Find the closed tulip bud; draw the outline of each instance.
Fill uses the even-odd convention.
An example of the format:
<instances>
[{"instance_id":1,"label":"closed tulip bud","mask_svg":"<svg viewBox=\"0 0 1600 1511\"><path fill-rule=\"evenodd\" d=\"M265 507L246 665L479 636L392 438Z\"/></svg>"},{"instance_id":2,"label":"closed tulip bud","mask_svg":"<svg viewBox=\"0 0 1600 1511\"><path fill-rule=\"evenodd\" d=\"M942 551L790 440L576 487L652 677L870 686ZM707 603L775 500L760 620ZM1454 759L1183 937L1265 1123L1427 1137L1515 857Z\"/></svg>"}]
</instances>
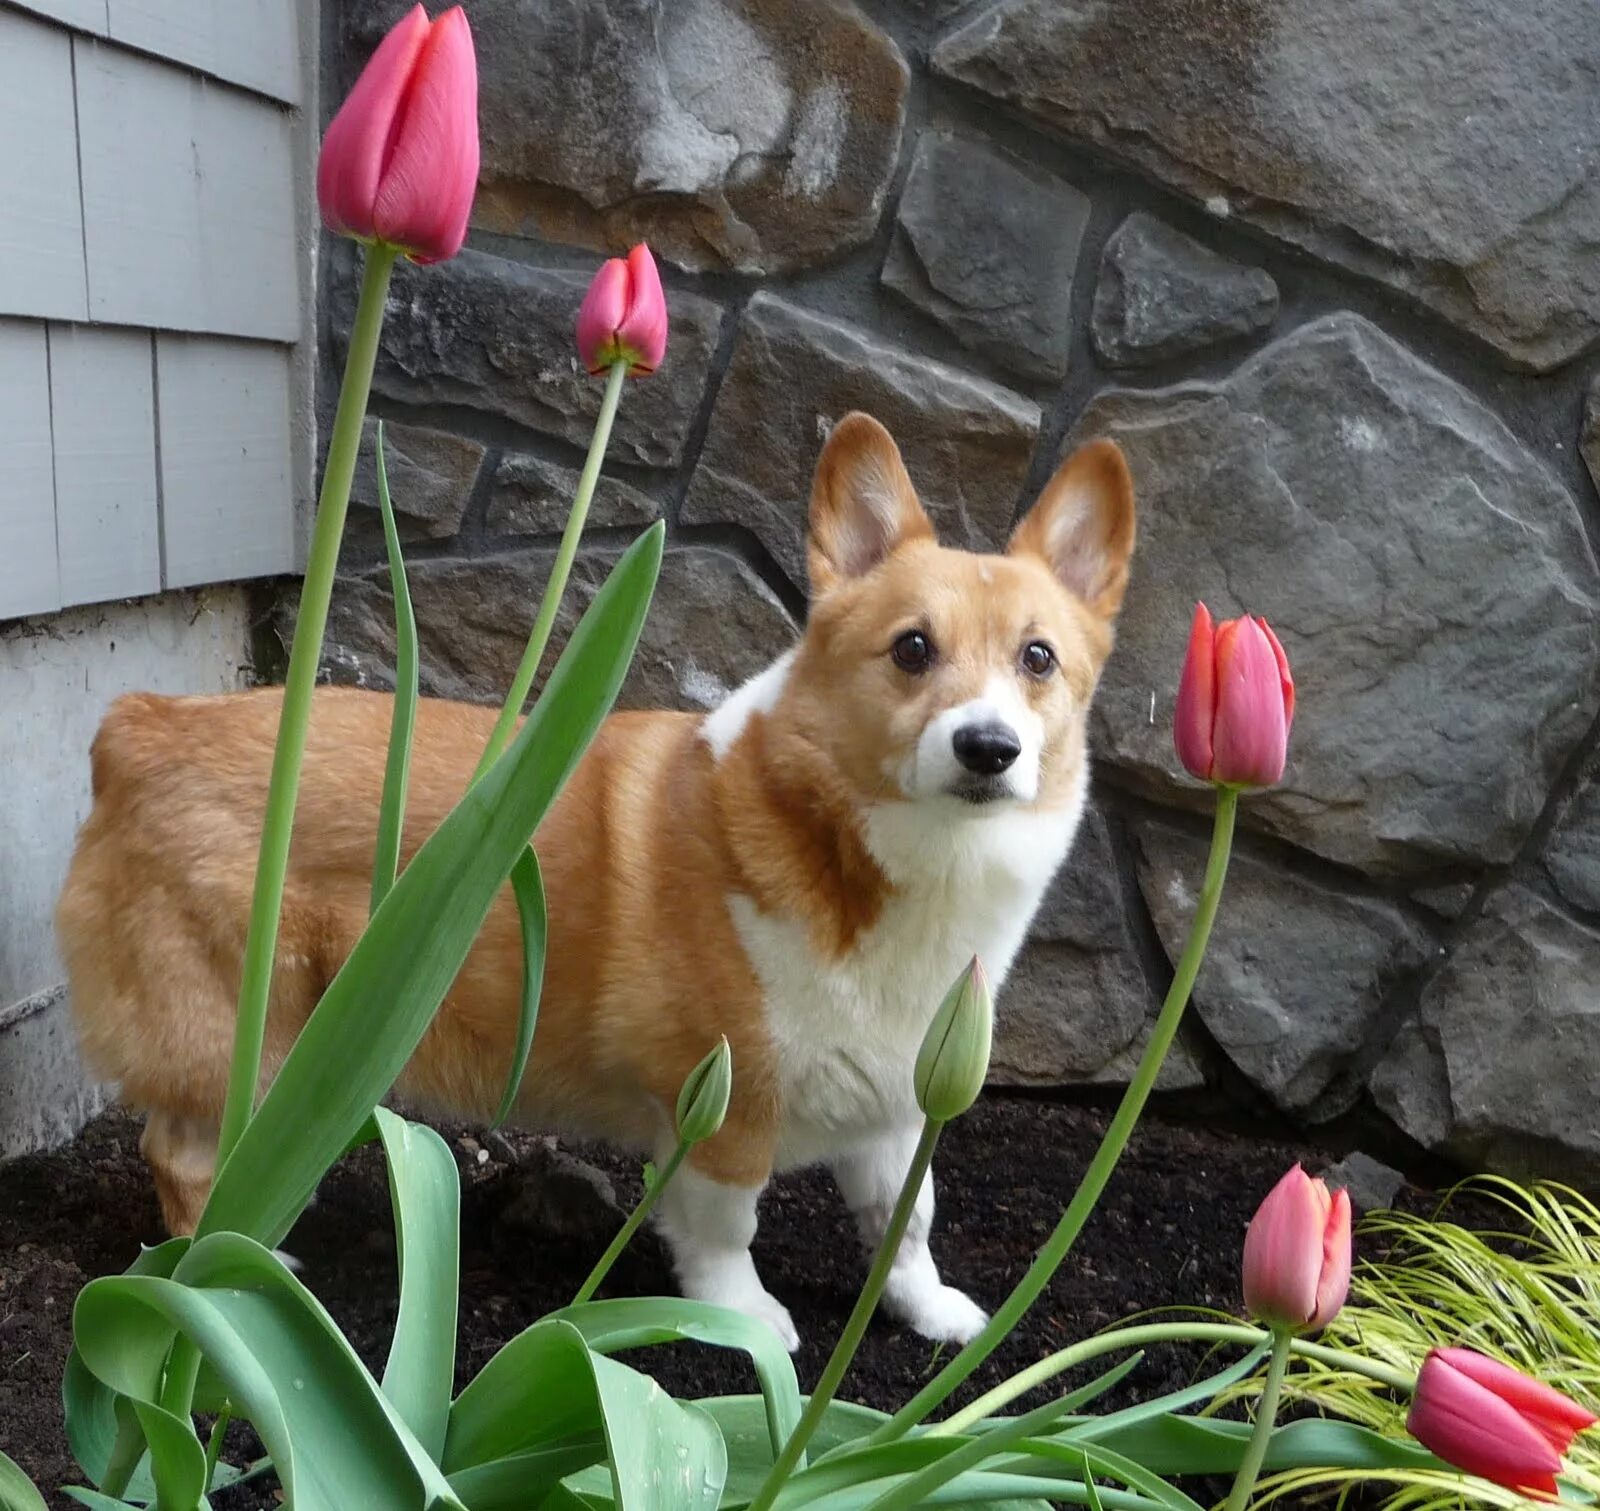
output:
<instances>
[{"instance_id":1,"label":"closed tulip bud","mask_svg":"<svg viewBox=\"0 0 1600 1511\"><path fill-rule=\"evenodd\" d=\"M651 374L664 358L669 331L665 299L657 267L647 245L642 243L634 247L626 259L608 259L595 276L581 306L577 322L577 343L581 361L591 374L600 374L624 361L631 377Z\"/></svg>"},{"instance_id":2,"label":"closed tulip bud","mask_svg":"<svg viewBox=\"0 0 1600 1511\"><path fill-rule=\"evenodd\" d=\"M1556 1475L1575 1434L1596 1424L1597 1416L1559 1392L1506 1365L1464 1348L1437 1348L1428 1353L1421 1370L1407 1424L1408 1431L1430 1451L1453 1466L1512 1490L1557 1495Z\"/></svg>"},{"instance_id":3,"label":"closed tulip bud","mask_svg":"<svg viewBox=\"0 0 1600 1511\"><path fill-rule=\"evenodd\" d=\"M975 956L944 998L925 1035L914 1066L914 1085L917 1102L924 1115L937 1122L947 1122L965 1112L974 1103L986 1080L989 1062L993 1013L991 993L981 964Z\"/></svg>"},{"instance_id":4,"label":"closed tulip bud","mask_svg":"<svg viewBox=\"0 0 1600 1511\"><path fill-rule=\"evenodd\" d=\"M478 177L477 69L472 34L464 12L457 5L431 23L419 3L384 38L326 131L318 164L317 195L323 218L331 229L363 240L396 246L419 264L453 258L464 242Z\"/></svg>"},{"instance_id":5,"label":"closed tulip bud","mask_svg":"<svg viewBox=\"0 0 1600 1511\"><path fill-rule=\"evenodd\" d=\"M1298 1163L1280 1180L1260 1206L1248 1228L1243 1249L1243 1284L1247 1308L1256 1319L1297 1332L1322 1330L1342 1308L1348 1292L1352 1265L1351 1210L1347 1191L1330 1193L1323 1181L1308 1177Z\"/></svg>"},{"instance_id":6,"label":"closed tulip bud","mask_svg":"<svg viewBox=\"0 0 1600 1511\"><path fill-rule=\"evenodd\" d=\"M1196 607L1175 709L1174 742L1181 763L1197 778L1226 786L1269 787L1282 777L1294 707L1294 687L1285 651L1265 621L1250 615L1215 626L1205 604Z\"/></svg>"},{"instance_id":7,"label":"closed tulip bud","mask_svg":"<svg viewBox=\"0 0 1600 1511\"><path fill-rule=\"evenodd\" d=\"M696 1144L711 1138L722 1127L731 1094L731 1048L724 1036L718 1044L687 1077L681 1088L676 1107L676 1120L679 1139L686 1144Z\"/></svg>"}]
</instances>

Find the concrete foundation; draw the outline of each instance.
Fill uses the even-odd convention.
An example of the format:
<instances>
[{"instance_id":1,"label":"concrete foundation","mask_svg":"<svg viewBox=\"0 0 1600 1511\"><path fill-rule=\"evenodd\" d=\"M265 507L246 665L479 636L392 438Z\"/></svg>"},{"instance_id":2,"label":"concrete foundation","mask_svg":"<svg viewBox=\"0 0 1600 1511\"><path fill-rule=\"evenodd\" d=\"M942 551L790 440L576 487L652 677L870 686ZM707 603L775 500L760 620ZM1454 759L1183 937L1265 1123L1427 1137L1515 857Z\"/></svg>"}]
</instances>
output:
<instances>
[{"instance_id":1,"label":"concrete foundation","mask_svg":"<svg viewBox=\"0 0 1600 1511\"><path fill-rule=\"evenodd\" d=\"M126 691L219 692L244 686L250 666L248 613L243 589L217 588L84 609L0 626L0 771L5 777L5 801L0 803L0 1158L52 1146L69 1138L103 1102L105 1091L89 1082L75 1052L51 918L77 830L90 806L88 748L105 707Z\"/></svg>"}]
</instances>

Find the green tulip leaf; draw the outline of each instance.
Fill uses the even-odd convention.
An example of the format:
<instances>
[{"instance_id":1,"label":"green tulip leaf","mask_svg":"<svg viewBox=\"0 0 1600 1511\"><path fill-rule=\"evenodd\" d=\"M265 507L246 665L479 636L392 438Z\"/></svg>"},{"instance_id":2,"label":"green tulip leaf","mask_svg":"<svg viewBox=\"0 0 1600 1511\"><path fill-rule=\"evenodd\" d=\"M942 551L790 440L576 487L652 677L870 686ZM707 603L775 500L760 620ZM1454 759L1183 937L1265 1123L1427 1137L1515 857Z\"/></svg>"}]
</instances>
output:
<instances>
[{"instance_id":1,"label":"green tulip leaf","mask_svg":"<svg viewBox=\"0 0 1600 1511\"><path fill-rule=\"evenodd\" d=\"M531 846L525 849L511 872L511 882L518 911L522 945L522 976L516 1041L506 1086L491 1126L497 1129L508 1119L514 1109L533 1043L546 959L548 928L546 900L541 870L536 853Z\"/></svg>"},{"instance_id":2,"label":"green tulip leaf","mask_svg":"<svg viewBox=\"0 0 1600 1511\"><path fill-rule=\"evenodd\" d=\"M769 1439L774 1456L800 1422L801 1401L792 1359L771 1327L732 1310L680 1298L621 1298L586 1303L551 1314L577 1328L593 1352L607 1355L636 1348L687 1341L745 1352L751 1359L761 1386Z\"/></svg>"},{"instance_id":3,"label":"green tulip leaf","mask_svg":"<svg viewBox=\"0 0 1600 1511\"><path fill-rule=\"evenodd\" d=\"M48 1511L46 1503L37 1488L10 1457L0 1451L0 1511Z\"/></svg>"},{"instance_id":4,"label":"green tulip leaf","mask_svg":"<svg viewBox=\"0 0 1600 1511\"><path fill-rule=\"evenodd\" d=\"M275 1246L288 1231L326 1171L360 1129L412 1056L466 958L488 910L611 707L629 664L659 571L663 535L656 525L625 552L579 622L531 713L507 751L465 795L401 873L299 1035L254 1117L218 1174L200 1225L200 1236L236 1232Z\"/></svg>"},{"instance_id":5,"label":"green tulip leaf","mask_svg":"<svg viewBox=\"0 0 1600 1511\"><path fill-rule=\"evenodd\" d=\"M437 1132L378 1108L373 1121L386 1157L394 1216L400 1276L399 1310L382 1382L383 1393L431 1458L437 1460L443 1448L453 1389L459 1282L459 1178L453 1154Z\"/></svg>"},{"instance_id":6,"label":"green tulip leaf","mask_svg":"<svg viewBox=\"0 0 1600 1511\"><path fill-rule=\"evenodd\" d=\"M107 1386L135 1403L150 1439L158 1476L178 1451L157 1406L162 1369L175 1339L181 1332L217 1371L239 1416L251 1422L267 1447L289 1502L299 1511L346 1511L351 1506L460 1505L459 1500L324 1310L271 1252L246 1237L226 1232L196 1241L169 1278L127 1275L91 1281L79 1295L74 1326L85 1365Z\"/></svg>"},{"instance_id":7,"label":"green tulip leaf","mask_svg":"<svg viewBox=\"0 0 1600 1511\"><path fill-rule=\"evenodd\" d=\"M452 1408L443 1461L444 1472L458 1479L464 1470L559 1445L593 1440L599 1472L608 1477L611 1501L622 1511L712 1511L719 1505L727 1470L726 1450L716 1423L705 1413L671 1399L650 1378L590 1350L578 1328L565 1321L545 1319L506 1343L457 1399Z\"/></svg>"},{"instance_id":8,"label":"green tulip leaf","mask_svg":"<svg viewBox=\"0 0 1600 1511\"><path fill-rule=\"evenodd\" d=\"M420 664L417 628L387 478L383 421L377 423L376 448L378 494L387 554L395 616L395 691L389 744L379 814L371 894L371 911L375 912L394 883L398 870L419 690Z\"/></svg>"}]
</instances>

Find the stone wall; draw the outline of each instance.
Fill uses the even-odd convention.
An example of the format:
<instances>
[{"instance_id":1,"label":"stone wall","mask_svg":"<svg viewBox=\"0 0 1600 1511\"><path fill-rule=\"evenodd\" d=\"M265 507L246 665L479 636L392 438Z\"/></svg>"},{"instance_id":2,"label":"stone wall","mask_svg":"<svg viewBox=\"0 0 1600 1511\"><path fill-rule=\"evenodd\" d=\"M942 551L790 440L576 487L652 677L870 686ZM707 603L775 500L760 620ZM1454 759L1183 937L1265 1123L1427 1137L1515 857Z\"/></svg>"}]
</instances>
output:
<instances>
[{"instance_id":1,"label":"stone wall","mask_svg":"<svg viewBox=\"0 0 1600 1511\"><path fill-rule=\"evenodd\" d=\"M802 524L811 466L828 422L857 406L888 423L948 540L993 546L1070 444L1112 434L1130 455L1140 494L1142 540L1118 648L1097 710L1096 808L1003 1000L997 1076L1024 1085L1116 1083L1132 1062L1193 908L1208 825L1170 750L1170 714L1192 601L1269 616L1297 668L1302 705L1283 787L1245 804L1239 859L1169 1087L1213 1086L1312 1126L1359 1107L1461 1164L1600 1178L1600 787L1592 779L1600 679L1594 468L1600 472L1600 355L1600 36L1583 0L977 0L468 0L482 65L483 181L470 251L445 267L397 275L376 382L407 539L430 692L495 700L511 675L601 392L572 361L572 319L596 255L648 236L664 263L674 327L666 366L627 394L576 595L589 594L618 544L661 515L671 527L665 575L626 701L708 707L785 645L803 611ZM390 678L391 630L369 475L364 479L328 656L333 675L381 686ZM403 0L347 0L331 19L329 96L337 97ZM327 247L325 405L354 297L349 247Z\"/></svg>"}]
</instances>

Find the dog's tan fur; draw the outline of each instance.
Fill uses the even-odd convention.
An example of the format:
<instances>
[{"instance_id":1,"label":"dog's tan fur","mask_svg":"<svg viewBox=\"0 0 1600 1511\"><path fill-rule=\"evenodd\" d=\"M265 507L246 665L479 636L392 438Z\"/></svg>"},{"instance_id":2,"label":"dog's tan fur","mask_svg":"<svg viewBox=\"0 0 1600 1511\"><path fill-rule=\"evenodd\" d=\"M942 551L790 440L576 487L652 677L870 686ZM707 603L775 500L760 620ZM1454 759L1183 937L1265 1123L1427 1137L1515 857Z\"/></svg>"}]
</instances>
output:
<instances>
[{"instance_id":1,"label":"dog's tan fur","mask_svg":"<svg viewBox=\"0 0 1600 1511\"><path fill-rule=\"evenodd\" d=\"M869 845L861 814L870 805L904 801L892 771L934 715L977 696L1031 634L1056 647L1060 675L1020 685L1045 731L1038 807L1081 801L1085 714L1110 644L1134 536L1131 487L1119 452L1107 442L1084 448L1061 469L1003 556L940 549L887 433L860 415L839 424L817 470L809 542L815 604L776 706L754 713L719 760L693 713L623 713L611 717L534 837L551 902L548 960L534 1048L518 1111L529 1122L655 1150L682 1079L722 1033L730 1040L737 1074L726 1126L691 1156L694 1168L715 1183L756 1188L769 1177L786 1108L767 1000L730 913L729 897L747 897L762 916L798 920L819 964L847 963L897 892ZM277 689L213 697L124 696L111 708L92 747L93 811L84 825L57 916L74 1009L88 1061L149 1115L145 1145L170 1231L192 1232L207 1194L230 1056L242 952L281 695ZM289 869L263 1071L269 1079L364 926L392 700L383 694L328 688L315 696ZM498 1100L513 1046L522 953L515 908L503 894L398 1088L405 1099L465 1116L486 1115ZM488 709L424 699L418 711L405 837L407 858L460 798L494 718ZM949 650L926 676L908 678L887 655L898 633L927 624Z\"/></svg>"}]
</instances>

